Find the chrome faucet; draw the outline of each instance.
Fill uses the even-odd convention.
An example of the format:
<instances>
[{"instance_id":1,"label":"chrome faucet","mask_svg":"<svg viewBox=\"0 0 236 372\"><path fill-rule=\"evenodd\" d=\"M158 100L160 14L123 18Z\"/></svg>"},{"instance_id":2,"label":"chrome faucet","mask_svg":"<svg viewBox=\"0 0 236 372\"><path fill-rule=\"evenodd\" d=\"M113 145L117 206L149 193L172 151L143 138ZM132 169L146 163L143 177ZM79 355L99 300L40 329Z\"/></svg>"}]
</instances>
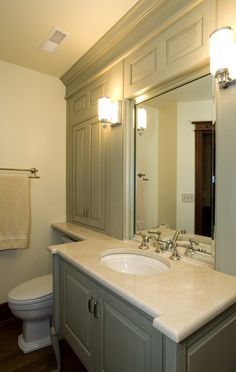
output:
<instances>
[{"instance_id":1,"label":"chrome faucet","mask_svg":"<svg viewBox=\"0 0 236 372\"><path fill-rule=\"evenodd\" d=\"M171 241L171 249L173 249L173 251L170 257L170 259L175 260L180 260L181 258L181 257L178 252L177 247L177 240L180 234L184 234L186 233L185 229L181 228L177 230L175 231L177 232L175 232L173 237Z\"/></svg>"},{"instance_id":2,"label":"chrome faucet","mask_svg":"<svg viewBox=\"0 0 236 372\"><path fill-rule=\"evenodd\" d=\"M158 232L158 237L157 237L153 234L145 235L147 234L142 233L138 234L142 237L142 241L140 247L139 245L139 249L145 250L149 249L149 248L148 244L151 239L153 241L153 245L155 248L157 253L160 253L161 250L159 240L160 235Z\"/></svg>"},{"instance_id":3,"label":"chrome faucet","mask_svg":"<svg viewBox=\"0 0 236 372\"><path fill-rule=\"evenodd\" d=\"M150 238L153 242L153 246L155 247L155 251L158 253L162 252L161 251L160 243L159 242L159 237L158 239L155 235L151 234L147 236L148 243L150 240Z\"/></svg>"},{"instance_id":4,"label":"chrome faucet","mask_svg":"<svg viewBox=\"0 0 236 372\"><path fill-rule=\"evenodd\" d=\"M142 237L142 241L139 247L139 249L145 250L149 249L148 244L147 246L149 239L148 241L148 236L146 234L142 233L141 233L137 235L140 235Z\"/></svg>"},{"instance_id":5,"label":"chrome faucet","mask_svg":"<svg viewBox=\"0 0 236 372\"><path fill-rule=\"evenodd\" d=\"M196 253L196 249L195 249L194 245L199 245L199 242L196 240L192 238L191 239L190 237L188 246L186 246L185 255L189 257L191 257Z\"/></svg>"},{"instance_id":6,"label":"chrome faucet","mask_svg":"<svg viewBox=\"0 0 236 372\"><path fill-rule=\"evenodd\" d=\"M171 242L170 240L162 240L161 237L161 232L159 231L151 231L153 230L147 232L152 235L157 235L156 239L159 247L158 248L156 251L157 252L166 252L170 250Z\"/></svg>"}]
</instances>

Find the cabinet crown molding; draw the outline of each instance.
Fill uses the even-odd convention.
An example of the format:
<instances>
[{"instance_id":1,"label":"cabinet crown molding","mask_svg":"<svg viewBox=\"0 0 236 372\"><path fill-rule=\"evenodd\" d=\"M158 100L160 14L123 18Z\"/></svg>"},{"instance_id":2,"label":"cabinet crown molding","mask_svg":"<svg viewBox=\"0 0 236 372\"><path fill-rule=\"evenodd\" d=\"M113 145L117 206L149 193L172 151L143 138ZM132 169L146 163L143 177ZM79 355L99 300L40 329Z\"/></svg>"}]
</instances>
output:
<instances>
[{"instance_id":1,"label":"cabinet crown molding","mask_svg":"<svg viewBox=\"0 0 236 372\"><path fill-rule=\"evenodd\" d=\"M205 0L178 0L178 2L171 0L141 0L123 17L77 61L61 78L61 80L70 92L74 92L74 83L82 85L85 81L89 81L93 77L97 75L116 62L120 59L129 54L141 41L146 39L150 33L150 38L157 28L160 32L166 23L167 27L178 18Z\"/></svg>"}]
</instances>

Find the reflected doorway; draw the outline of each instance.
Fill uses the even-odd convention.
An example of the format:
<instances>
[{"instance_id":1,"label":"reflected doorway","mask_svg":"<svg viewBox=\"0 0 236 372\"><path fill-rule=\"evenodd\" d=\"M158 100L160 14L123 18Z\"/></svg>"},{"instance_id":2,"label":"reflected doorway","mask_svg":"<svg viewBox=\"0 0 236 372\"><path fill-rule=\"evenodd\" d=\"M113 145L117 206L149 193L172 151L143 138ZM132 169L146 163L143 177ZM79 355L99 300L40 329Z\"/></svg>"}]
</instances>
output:
<instances>
[{"instance_id":1,"label":"reflected doorway","mask_svg":"<svg viewBox=\"0 0 236 372\"><path fill-rule=\"evenodd\" d=\"M212 236L212 217L213 213L212 208L213 193L212 180L214 179L212 169L213 171L213 147L214 142L212 121L195 121L191 123L195 125L195 234L207 236Z\"/></svg>"}]
</instances>

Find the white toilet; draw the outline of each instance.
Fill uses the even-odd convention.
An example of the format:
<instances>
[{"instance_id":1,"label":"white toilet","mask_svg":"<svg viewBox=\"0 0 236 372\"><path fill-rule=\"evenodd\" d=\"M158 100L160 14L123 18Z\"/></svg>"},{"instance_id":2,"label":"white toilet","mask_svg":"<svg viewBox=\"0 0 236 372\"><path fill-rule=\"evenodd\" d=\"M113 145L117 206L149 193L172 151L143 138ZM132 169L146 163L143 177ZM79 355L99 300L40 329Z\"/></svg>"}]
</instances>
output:
<instances>
[{"instance_id":1,"label":"white toilet","mask_svg":"<svg viewBox=\"0 0 236 372\"><path fill-rule=\"evenodd\" d=\"M14 315L23 321L23 329L22 333L18 338L18 344L21 350L26 353L42 348L51 344L50 333L50 322L52 315L53 294L52 291L52 274L41 276L25 282L19 285L10 291L8 295L8 305Z\"/></svg>"}]
</instances>

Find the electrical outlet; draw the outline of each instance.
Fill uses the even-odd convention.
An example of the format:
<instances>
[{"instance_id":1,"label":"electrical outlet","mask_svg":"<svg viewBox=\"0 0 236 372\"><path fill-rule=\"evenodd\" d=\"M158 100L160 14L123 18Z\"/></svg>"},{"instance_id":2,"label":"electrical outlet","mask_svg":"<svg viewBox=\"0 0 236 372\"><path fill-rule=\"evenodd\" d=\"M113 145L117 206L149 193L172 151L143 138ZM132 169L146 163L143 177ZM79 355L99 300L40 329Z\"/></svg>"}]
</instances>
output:
<instances>
[{"instance_id":1,"label":"electrical outlet","mask_svg":"<svg viewBox=\"0 0 236 372\"><path fill-rule=\"evenodd\" d=\"M182 193L182 202L194 202L194 194L186 193Z\"/></svg>"}]
</instances>

